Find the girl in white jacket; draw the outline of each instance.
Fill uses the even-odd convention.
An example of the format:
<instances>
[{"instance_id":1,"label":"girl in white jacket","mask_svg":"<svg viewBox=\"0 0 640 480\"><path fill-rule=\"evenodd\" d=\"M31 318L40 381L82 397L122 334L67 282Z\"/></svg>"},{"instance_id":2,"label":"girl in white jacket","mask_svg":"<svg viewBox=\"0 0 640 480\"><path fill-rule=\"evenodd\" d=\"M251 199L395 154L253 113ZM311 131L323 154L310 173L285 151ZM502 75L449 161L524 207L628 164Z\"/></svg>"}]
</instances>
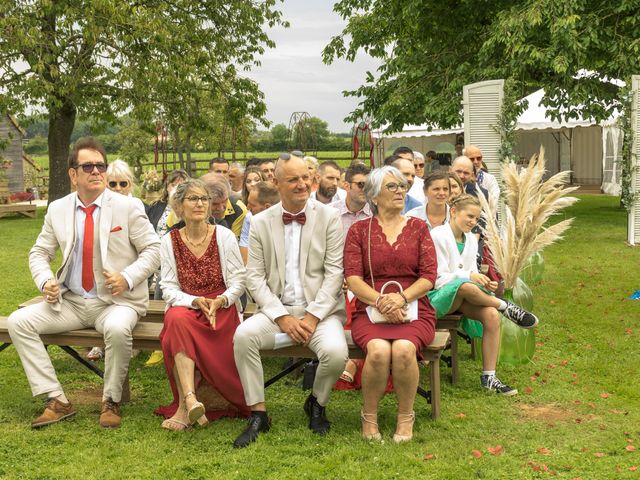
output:
<instances>
[{"instance_id":1,"label":"girl in white jacket","mask_svg":"<svg viewBox=\"0 0 640 480\"><path fill-rule=\"evenodd\" d=\"M435 228L430 232L436 248L438 267L435 288L428 293L429 299L436 312L438 318L454 312L460 312L468 318L481 322L483 326L482 348L483 358L483 371L480 382L483 387L504 395L516 395L517 390L504 384L495 376L495 372L500 340L500 313L523 328L533 328L538 322L537 316L512 303L500 299L490 294L498 288L497 282L478 272L476 260L478 241L471 231L480 218L481 207L477 197L464 194L451 201L451 218L449 223Z\"/></svg>"}]
</instances>

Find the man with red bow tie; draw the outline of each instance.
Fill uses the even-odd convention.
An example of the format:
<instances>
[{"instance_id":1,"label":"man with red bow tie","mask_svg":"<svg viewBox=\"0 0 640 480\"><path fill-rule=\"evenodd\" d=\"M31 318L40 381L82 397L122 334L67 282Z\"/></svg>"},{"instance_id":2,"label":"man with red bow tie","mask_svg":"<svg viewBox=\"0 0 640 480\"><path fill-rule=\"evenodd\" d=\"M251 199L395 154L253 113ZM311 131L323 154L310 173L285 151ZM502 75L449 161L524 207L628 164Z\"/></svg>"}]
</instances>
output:
<instances>
[{"instance_id":1,"label":"man with red bow tie","mask_svg":"<svg viewBox=\"0 0 640 480\"><path fill-rule=\"evenodd\" d=\"M241 448L256 440L260 433L268 431L270 424L265 405L263 371L259 351L277 348L283 333L290 343L306 345L318 355L319 363L312 391L304 405L311 431L322 435L328 433L330 425L325 412L331 390L344 368L348 354L343 328L345 317L345 300L342 292L343 272L343 238L342 227L337 210L309 198L312 179L305 161L297 155L282 154L276 166L274 182L280 194L281 202L253 217L249 239L249 257L247 267L247 288L259 308L258 312L239 326L234 337L235 360L245 393L245 399L252 411L248 426L234 442L234 447Z\"/></svg>"},{"instance_id":2,"label":"man with red bow tie","mask_svg":"<svg viewBox=\"0 0 640 480\"><path fill-rule=\"evenodd\" d=\"M35 284L43 293L44 301L21 309L11 314L8 320L9 334L22 362L34 396L46 395L46 405L43 413L31 423L35 429L74 416L76 412L63 391L40 335L93 327L104 336L105 350L104 386L100 425L109 428L119 427L121 420L120 405L123 382L126 377L132 349L132 331L139 317L145 315L148 304L147 278L159 267L159 240L140 202L106 189L107 158L104 147L92 137L78 139L69 158L69 177L76 191L50 204L40 233L29 255L29 265ZM59 248L62 253L62 265L54 274L50 265Z\"/></svg>"}]
</instances>

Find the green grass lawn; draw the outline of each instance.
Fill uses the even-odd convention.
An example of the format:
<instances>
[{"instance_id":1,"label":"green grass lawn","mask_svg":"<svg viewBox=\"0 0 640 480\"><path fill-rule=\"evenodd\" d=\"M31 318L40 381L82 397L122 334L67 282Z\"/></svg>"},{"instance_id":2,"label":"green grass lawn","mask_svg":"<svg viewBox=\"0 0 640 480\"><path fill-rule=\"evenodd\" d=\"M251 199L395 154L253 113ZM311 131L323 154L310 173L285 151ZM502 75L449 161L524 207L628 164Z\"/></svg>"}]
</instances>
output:
<instances>
[{"instance_id":1,"label":"green grass lawn","mask_svg":"<svg viewBox=\"0 0 640 480\"><path fill-rule=\"evenodd\" d=\"M424 478L467 479L581 478L585 479L638 478L640 466L640 405L638 387L640 302L626 300L640 285L638 270L640 251L626 246L626 214L618 208L618 198L603 196L582 196L580 202L566 212L577 219L564 241L544 251L546 271L542 282L533 286L536 312L541 319L535 363L516 367L500 366L499 377L521 390L517 397L501 398L479 390L480 365L470 358L468 346L462 345L461 383L453 387L443 378L441 420L431 421L429 408L420 397L416 401L417 418L414 442L396 446L389 440L394 428L395 396L386 396L381 407L380 422L385 441L382 445L363 441L359 434L360 393L336 391L328 408L333 430L325 439L310 434L301 406L307 394L291 381L283 381L266 391L273 426L271 432L262 436L256 445L242 451L232 450L231 443L244 426L244 421L227 419L211 424L206 428L180 434L162 431L152 409L171 398L163 368L144 368L145 353L131 362L132 402L124 407L123 427L112 432L99 429L98 421L101 381L55 347L51 349L57 372L78 412L76 419L33 432L28 424L42 409L41 401L32 397L13 346L0 354L0 478L69 478L115 478L352 479ZM39 231L43 213L39 211L38 219L0 218L0 314L8 315L19 302L37 294L28 273L27 254ZM267 361L268 374L277 370L278 361Z\"/></svg>"}]
</instances>

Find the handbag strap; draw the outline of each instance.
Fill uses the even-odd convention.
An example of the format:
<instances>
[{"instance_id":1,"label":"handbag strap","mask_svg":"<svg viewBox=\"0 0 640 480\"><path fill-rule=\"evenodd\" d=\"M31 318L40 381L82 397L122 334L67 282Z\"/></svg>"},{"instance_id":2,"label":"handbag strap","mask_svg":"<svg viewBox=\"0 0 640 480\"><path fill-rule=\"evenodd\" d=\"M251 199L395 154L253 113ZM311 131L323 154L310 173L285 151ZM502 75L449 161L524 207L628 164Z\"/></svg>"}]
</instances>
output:
<instances>
[{"instance_id":1,"label":"handbag strap","mask_svg":"<svg viewBox=\"0 0 640 480\"><path fill-rule=\"evenodd\" d=\"M368 230L368 260L370 272L371 283L371 287L375 290L375 286L372 267L371 256L371 232L373 216L370 219Z\"/></svg>"}]
</instances>

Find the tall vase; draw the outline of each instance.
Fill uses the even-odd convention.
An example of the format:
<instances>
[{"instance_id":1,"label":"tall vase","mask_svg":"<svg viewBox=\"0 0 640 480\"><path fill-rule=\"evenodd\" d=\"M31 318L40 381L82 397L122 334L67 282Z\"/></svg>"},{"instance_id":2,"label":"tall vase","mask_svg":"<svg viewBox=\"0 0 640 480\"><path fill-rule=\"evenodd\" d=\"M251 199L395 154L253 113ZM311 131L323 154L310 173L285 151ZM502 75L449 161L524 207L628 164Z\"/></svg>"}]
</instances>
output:
<instances>
[{"instance_id":1,"label":"tall vase","mask_svg":"<svg viewBox=\"0 0 640 480\"><path fill-rule=\"evenodd\" d=\"M533 329L522 329L513 322L502 316L501 319L501 331L500 350L498 363L509 364L514 365L525 364L532 361L535 351L535 333ZM514 303L529 311L533 310L533 296L531 291L527 285L519 277L513 289L505 289L504 296L505 299Z\"/></svg>"},{"instance_id":2,"label":"tall vase","mask_svg":"<svg viewBox=\"0 0 640 480\"><path fill-rule=\"evenodd\" d=\"M530 257L527 262L522 271L521 276L523 281L530 285L535 284L541 281L543 276L544 270L544 259L541 252L537 252Z\"/></svg>"}]
</instances>

